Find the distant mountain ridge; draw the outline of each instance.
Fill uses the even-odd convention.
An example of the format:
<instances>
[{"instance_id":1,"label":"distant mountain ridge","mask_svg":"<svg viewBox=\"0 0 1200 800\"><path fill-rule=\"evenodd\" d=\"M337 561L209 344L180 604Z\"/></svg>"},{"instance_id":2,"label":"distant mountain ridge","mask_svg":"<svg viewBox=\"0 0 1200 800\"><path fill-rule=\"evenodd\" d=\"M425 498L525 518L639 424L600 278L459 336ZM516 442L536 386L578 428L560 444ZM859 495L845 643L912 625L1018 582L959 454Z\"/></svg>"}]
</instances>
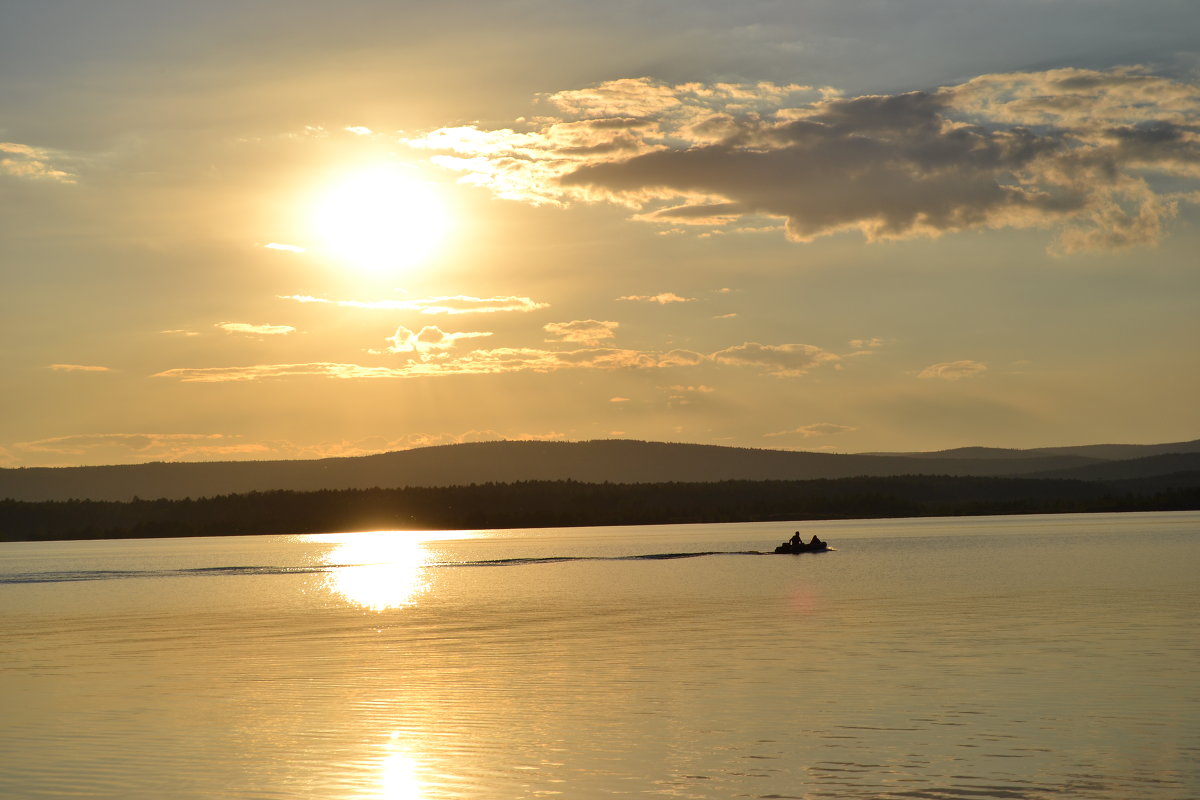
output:
<instances>
[{"instance_id":1,"label":"distant mountain ridge","mask_svg":"<svg viewBox=\"0 0 1200 800\"><path fill-rule=\"evenodd\" d=\"M437 446L365 456L297 461L176 462L88 467L0 469L0 498L26 501L71 500L185 499L261 491L426 487L542 480L570 480L594 483L712 482L730 480L799 480L866 476L935 475L989 477L1039 477L1086 480L1135 480L1200 470L1200 440L1156 445L1100 445L1022 450L963 448L932 453L840 454L610 439L579 442L500 441Z\"/></svg>"},{"instance_id":2,"label":"distant mountain ridge","mask_svg":"<svg viewBox=\"0 0 1200 800\"><path fill-rule=\"evenodd\" d=\"M914 452L871 453L865 455L898 456L917 458L990 458L1005 459L1060 455L1078 456L1108 461L1113 460L1128 460L1158 455L1200 452L1200 439L1186 442L1147 445L1105 444L1025 449L1016 449L981 447L965 447L938 451Z\"/></svg>"}]
</instances>

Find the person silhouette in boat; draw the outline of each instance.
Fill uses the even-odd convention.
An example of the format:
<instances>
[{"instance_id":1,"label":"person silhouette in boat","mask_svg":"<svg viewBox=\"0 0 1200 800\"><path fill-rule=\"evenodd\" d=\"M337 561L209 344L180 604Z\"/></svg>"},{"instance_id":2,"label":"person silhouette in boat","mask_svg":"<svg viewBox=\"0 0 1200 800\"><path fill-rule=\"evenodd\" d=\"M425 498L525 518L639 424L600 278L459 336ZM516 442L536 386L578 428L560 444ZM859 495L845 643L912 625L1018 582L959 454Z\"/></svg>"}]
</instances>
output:
<instances>
[{"instance_id":1,"label":"person silhouette in boat","mask_svg":"<svg viewBox=\"0 0 1200 800\"><path fill-rule=\"evenodd\" d=\"M820 540L816 534L814 534L811 541L808 545L809 548L814 549L821 549L827 546L826 542Z\"/></svg>"},{"instance_id":2,"label":"person silhouette in boat","mask_svg":"<svg viewBox=\"0 0 1200 800\"><path fill-rule=\"evenodd\" d=\"M795 531L790 539L789 538L788 544L792 547L796 547L801 545L802 541L799 531Z\"/></svg>"}]
</instances>

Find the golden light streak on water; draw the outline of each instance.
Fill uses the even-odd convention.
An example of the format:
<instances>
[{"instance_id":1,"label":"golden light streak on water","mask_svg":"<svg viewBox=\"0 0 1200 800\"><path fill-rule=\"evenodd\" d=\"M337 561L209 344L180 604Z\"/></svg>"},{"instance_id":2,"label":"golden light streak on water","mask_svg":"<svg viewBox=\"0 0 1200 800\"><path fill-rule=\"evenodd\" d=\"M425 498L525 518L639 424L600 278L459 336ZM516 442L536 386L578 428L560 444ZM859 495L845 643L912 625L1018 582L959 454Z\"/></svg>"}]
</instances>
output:
<instances>
[{"instance_id":1,"label":"golden light streak on water","mask_svg":"<svg viewBox=\"0 0 1200 800\"><path fill-rule=\"evenodd\" d=\"M419 765L416 759L395 743L388 748L392 751L382 760L379 773L380 800L422 800L424 796L424 786L419 774ZM393 740L397 735L393 734Z\"/></svg>"},{"instance_id":2,"label":"golden light streak on water","mask_svg":"<svg viewBox=\"0 0 1200 800\"><path fill-rule=\"evenodd\" d=\"M333 567L326 577L325 586L331 592L355 604L373 611L380 611L411 606L428 589L427 568L438 559L428 544L434 535L405 531L378 531L366 533L316 535L312 540L335 544L323 557L324 563ZM437 540L471 538L477 534L471 532L437 532Z\"/></svg>"}]
</instances>

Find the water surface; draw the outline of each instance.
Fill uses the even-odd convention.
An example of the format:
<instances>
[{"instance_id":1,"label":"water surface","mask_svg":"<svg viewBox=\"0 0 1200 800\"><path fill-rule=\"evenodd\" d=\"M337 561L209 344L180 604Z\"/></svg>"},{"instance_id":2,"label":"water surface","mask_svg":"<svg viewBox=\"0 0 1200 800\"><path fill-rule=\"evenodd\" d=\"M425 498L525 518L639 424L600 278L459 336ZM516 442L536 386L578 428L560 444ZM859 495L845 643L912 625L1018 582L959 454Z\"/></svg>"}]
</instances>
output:
<instances>
[{"instance_id":1,"label":"water surface","mask_svg":"<svg viewBox=\"0 0 1200 800\"><path fill-rule=\"evenodd\" d=\"M762 555L797 525L749 524L0 544L0 796L8 798L597 798L623 796L674 798L1200 798L1200 580L1200 513L1172 513L828 522L801 525L838 548L822 555Z\"/></svg>"}]
</instances>

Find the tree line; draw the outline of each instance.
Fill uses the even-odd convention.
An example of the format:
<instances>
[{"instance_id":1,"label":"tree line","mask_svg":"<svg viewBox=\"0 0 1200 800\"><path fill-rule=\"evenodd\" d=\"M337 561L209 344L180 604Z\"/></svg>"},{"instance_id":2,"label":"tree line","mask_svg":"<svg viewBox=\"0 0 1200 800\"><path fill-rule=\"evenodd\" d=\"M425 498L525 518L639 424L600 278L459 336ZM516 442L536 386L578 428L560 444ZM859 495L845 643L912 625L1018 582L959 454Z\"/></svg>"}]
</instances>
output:
<instances>
[{"instance_id":1,"label":"tree line","mask_svg":"<svg viewBox=\"0 0 1200 800\"><path fill-rule=\"evenodd\" d=\"M255 492L194 499L119 502L80 500L40 502L0 500L0 539L9 541L309 533L366 530L431 530L767 521L785 520L1062 513L1200 509L1200 486L1134 488L1114 483L1065 480L932 476L927 475L783 481L730 480L718 482L634 484L563 481L526 481L439 487Z\"/></svg>"}]
</instances>

